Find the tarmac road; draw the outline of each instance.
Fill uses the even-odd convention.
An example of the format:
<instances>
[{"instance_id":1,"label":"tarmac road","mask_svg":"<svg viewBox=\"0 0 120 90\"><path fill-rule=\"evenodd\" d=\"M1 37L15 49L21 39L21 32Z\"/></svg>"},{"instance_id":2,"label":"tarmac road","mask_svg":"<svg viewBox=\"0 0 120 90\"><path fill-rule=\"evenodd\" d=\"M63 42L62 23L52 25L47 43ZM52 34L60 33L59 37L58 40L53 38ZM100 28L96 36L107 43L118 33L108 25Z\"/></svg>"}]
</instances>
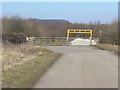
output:
<instances>
[{"instance_id":1,"label":"tarmac road","mask_svg":"<svg viewBox=\"0 0 120 90\"><path fill-rule=\"evenodd\" d=\"M113 52L102 50L100 50L94 47L86 46L76 46L78 47L72 46L47 46L48 49L58 52L63 53L63 56L58 59L52 66L37 82L34 86L34 88L118 88L118 56L113 53Z\"/></svg>"}]
</instances>

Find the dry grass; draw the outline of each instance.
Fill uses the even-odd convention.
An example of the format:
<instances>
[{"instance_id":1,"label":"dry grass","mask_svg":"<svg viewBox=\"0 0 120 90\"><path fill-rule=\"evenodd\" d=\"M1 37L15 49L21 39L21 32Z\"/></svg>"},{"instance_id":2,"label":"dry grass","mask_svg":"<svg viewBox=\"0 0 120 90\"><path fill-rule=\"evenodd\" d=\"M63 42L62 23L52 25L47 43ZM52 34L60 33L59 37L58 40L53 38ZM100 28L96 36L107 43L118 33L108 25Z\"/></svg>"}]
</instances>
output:
<instances>
[{"instance_id":1,"label":"dry grass","mask_svg":"<svg viewBox=\"0 0 120 90\"><path fill-rule=\"evenodd\" d=\"M104 50L114 51L118 51L118 46L117 45L105 44L97 44L97 47Z\"/></svg>"},{"instance_id":2,"label":"dry grass","mask_svg":"<svg viewBox=\"0 0 120 90\"><path fill-rule=\"evenodd\" d=\"M32 87L32 86L36 81L37 79L41 77L44 72L50 67L55 60L61 56L61 54L50 51L44 48L38 47L36 47L30 44L22 44L18 46L16 45L9 44L8 46L3 46L3 71L2 82L3 88L27 88Z\"/></svg>"},{"instance_id":3,"label":"dry grass","mask_svg":"<svg viewBox=\"0 0 120 90\"><path fill-rule=\"evenodd\" d=\"M27 60L34 58L36 55L36 54L41 52L45 50L42 48L37 48L31 44L27 44L15 45L9 43L9 45L3 45L3 49L2 56L3 57L2 61L2 65L3 69L5 69L9 68L15 64L19 64Z\"/></svg>"}]
</instances>

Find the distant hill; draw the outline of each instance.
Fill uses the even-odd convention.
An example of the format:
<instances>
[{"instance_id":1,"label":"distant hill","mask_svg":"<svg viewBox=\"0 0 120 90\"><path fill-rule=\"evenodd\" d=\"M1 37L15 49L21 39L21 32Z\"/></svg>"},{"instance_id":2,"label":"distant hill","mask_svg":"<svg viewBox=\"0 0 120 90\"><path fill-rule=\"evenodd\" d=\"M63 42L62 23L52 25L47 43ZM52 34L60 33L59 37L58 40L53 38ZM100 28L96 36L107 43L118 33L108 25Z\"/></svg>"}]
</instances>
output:
<instances>
[{"instance_id":1,"label":"distant hill","mask_svg":"<svg viewBox=\"0 0 120 90\"><path fill-rule=\"evenodd\" d=\"M62 19L39 19L36 18L32 19L40 22L49 23L71 23L69 21Z\"/></svg>"},{"instance_id":2,"label":"distant hill","mask_svg":"<svg viewBox=\"0 0 120 90\"><path fill-rule=\"evenodd\" d=\"M49 32L49 35L46 36L66 36L66 32L70 23L69 21L61 19L37 19L35 18L33 19L32 20L37 22L41 27L42 28L47 32Z\"/></svg>"}]
</instances>

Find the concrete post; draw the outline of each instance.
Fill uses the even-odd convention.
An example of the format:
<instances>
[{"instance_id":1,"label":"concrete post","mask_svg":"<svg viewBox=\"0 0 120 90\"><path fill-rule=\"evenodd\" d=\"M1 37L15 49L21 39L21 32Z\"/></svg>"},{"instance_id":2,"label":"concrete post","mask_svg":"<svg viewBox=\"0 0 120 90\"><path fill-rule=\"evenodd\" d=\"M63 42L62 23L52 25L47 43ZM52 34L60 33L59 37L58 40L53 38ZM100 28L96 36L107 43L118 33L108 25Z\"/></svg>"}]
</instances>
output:
<instances>
[{"instance_id":1,"label":"concrete post","mask_svg":"<svg viewBox=\"0 0 120 90\"><path fill-rule=\"evenodd\" d=\"M90 45L92 45L92 37L88 38L90 39Z\"/></svg>"}]
</instances>

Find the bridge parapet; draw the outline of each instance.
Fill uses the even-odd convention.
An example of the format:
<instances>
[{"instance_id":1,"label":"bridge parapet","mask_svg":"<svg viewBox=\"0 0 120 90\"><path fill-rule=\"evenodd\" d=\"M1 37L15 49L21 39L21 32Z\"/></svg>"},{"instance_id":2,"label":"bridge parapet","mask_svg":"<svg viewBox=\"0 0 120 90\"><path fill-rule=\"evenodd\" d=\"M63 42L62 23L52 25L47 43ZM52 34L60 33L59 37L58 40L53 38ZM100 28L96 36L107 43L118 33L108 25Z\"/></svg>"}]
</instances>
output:
<instances>
[{"instance_id":1,"label":"bridge parapet","mask_svg":"<svg viewBox=\"0 0 120 90\"><path fill-rule=\"evenodd\" d=\"M27 41L31 43L37 44L37 45L50 46L56 45L57 46L67 45L67 37L27 37Z\"/></svg>"}]
</instances>

